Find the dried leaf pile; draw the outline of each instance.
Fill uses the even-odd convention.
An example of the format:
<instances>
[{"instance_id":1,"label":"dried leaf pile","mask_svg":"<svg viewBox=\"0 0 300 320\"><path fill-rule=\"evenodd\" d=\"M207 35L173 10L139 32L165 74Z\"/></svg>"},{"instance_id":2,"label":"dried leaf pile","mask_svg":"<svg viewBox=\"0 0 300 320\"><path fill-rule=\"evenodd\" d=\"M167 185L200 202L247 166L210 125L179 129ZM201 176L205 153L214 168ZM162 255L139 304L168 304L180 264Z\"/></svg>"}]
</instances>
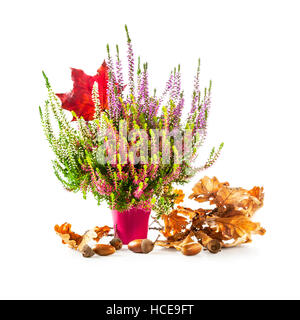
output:
<instances>
[{"instance_id":1,"label":"dried leaf pile","mask_svg":"<svg viewBox=\"0 0 300 320\"><path fill-rule=\"evenodd\" d=\"M151 252L154 246L157 245L168 248L175 248L180 251L185 255L195 255L202 251L203 247L213 253L218 253L222 248L231 247L250 242L253 234L265 235L266 230L258 223L252 221L252 217L257 210L263 206L264 196L263 187L254 187L250 190L230 187L228 182L220 182L216 177L210 178L205 176L192 189L193 193L188 197L199 203L204 203L209 204L209 209L205 208L192 209L177 205L177 207L169 213L161 216L164 223L163 227L159 229L166 239L153 242L147 239L138 239L133 241L127 246L131 251L147 253ZM71 225L65 222L62 226L56 225L54 229L61 238L63 243L68 245L73 249L80 251L84 257L90 257L96 253L99 255L109 255L122 248L122 241L115 237L109 244L98 244L93 250L88 245L90 241L98 241L105 236L111 236L110 232L111 228L107 226L93 228L82 235L77 234L71 231ZM175 190L177 195L176 204L183 202L184 196L182 190ZM147 250L142 248L146 244L151 244L151 249Z\"/></svg>"},{"instance_id":2,"label":"dried leaf pile","mask_svg":"<svg viewBox=\"0 0 300 320\"><path fill-rule=\"evenodd\" d=\"M110 230L110 227L106 226L100 227L96 227L93 229L86 231L82 236L71 231L71 224L67 223L65 223L61 225L62 226L57 225L53 228L60 237L61 237L62 241L63 244L67 244L71 248L83 252L84 247L92 240L99 242L99 241L102 237L107 236Z\"/></svg>"},{"instance_id":3,"label":"dried leaf pile","mask_svg":"<svg viewBox=\"0 0 300 320\"><path fill-rule=\"evenodd\" d=\"M199 243L211 252L215 253L219 252L222 247L232 247L241 244L251 242L251 236L254 234L265 235L265 229L261 227L260 223L254 222L251 219L256 211L263 206L264 195L262 187L255 186L250 190L230 187L228 182L220 182L216 177L210 178L206 176L192 188L193 193L188 197L200 203L208 203L213 207L209 209L200 208L196 210L180 206L175 209L168 215L163 215L164 227L162 231L167 240L161 241L157 241L157 245L169 248L173 247L181 251L186 244Z\"/></svg>"}]
</instances>

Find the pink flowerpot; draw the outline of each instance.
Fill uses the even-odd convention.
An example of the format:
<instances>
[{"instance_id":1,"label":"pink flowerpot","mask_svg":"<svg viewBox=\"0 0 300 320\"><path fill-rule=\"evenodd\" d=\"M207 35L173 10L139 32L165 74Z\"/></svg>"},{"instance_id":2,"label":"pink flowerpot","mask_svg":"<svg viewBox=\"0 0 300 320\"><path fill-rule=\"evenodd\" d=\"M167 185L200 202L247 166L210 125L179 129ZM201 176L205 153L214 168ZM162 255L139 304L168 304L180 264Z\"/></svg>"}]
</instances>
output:
<instances>
[{"instance_id":1,"label":"pink flowerpot","mask_svg":"<svg viewBox=\"0 0 300 320\"><path fill-rule=\"evenodd\" d=\"M128 210L121 212L114 210L113 209L112 213L114 228L118 236L124 244L128 244L131 241L137 239L143 239L147 238L148 230L148 226L149 218L151 210L148 210L133 208Z\"/></svg>"}]
</instances>

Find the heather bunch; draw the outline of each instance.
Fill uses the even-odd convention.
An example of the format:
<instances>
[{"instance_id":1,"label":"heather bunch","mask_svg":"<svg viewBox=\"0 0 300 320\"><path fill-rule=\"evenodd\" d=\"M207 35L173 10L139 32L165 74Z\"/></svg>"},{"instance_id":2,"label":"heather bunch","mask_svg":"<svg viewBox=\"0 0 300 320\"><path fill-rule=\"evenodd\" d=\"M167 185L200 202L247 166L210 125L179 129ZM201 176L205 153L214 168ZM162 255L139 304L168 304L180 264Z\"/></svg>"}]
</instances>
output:
<instances>
[{"instance_id":1,"label":"heather bunch","mask_svg":"<svg viewBox=\"0 0 300 320\"><path fill-rule=\"evenodd\" d=\"M54 173L68 191L81 191L85 199L88 192L92 193L98 202L106 201L111 208L121 211L134 207L153 208L160 214L169 210L174 204L175 193L172 185L186 183L197 172L211 166L219 156L222 145L216 150L213 148L206 163L202 166L193 164L196 158L198 149L204 142L207 132L207 123L211 101L211 83L201 96L199 85L200 61L196 73L190 111L185 121L182 120L183 109L186 102L182 88L180 65L173 70L160 96L150 92L148 63L141 64L140 57L135 71L135 60L132 43L126 26L127 38L128 78L126 82L123 72L123 65L120 58L118 45L114 59L107 45L107 59L106 59L108 74L105 92L107 96L107 109L102 105L105 100L97 82L92 86L90 93L94 106L94 118L87 120L73 112L74 122L68 121L62 108L61 102L54 93L45 74L44 74L49 97L40 113L45 135L56 157L53 163ZM56 131L52 126L53 118L57 125Z\"/></svg>"}]
</instances>

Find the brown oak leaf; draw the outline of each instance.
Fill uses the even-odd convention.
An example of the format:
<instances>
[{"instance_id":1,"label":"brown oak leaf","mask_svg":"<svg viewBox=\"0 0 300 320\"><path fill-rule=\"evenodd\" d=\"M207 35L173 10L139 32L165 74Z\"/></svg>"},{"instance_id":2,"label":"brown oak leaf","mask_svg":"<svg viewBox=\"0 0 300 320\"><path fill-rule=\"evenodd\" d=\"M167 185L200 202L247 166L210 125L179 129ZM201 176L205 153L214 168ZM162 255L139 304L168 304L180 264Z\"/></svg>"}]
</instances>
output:
<instances>
[{"instance_id":1,"label":"brown oak leaf","mask_svg":"<svg viewBox=\"0 0 300 320\"><path fill-rule=\"evenodd\" d=\"M63 245L64 244L68 244L69 246L70 247L77 250L77 249L80 244L82 240L82 236L71 231L71 224L67 223L65 223L60 226L59 225L55 225L54 229L59 236L61 237Z\"/></svg>"},{"instance_id":2,"label":"brown oak leaf","mask_svg":"<svg viewBox=\"0 0 300 320\"><path fill-rule=\"evenodd\" d=\"M193 199L198 202L204 202L208 201L214 197L220 188L224 185L229 185L228 182L220 183L218 179L216 177L210 178L206 176L200 180L192 189L193 193L188 198Z\"/></svg>"},{"instance_id":3,"label":"brown oak leaf","mask_svg":"<svg viewBox=\"0 0 300 320\"><path fill-rule=\"evenodd\" d=\"M206 232L209 231L208 234L213 238L223 241L223 246L228 247L234 246L241 243L246 243L251 242L251 235L254 234L264 235L266 231L261 227L260 223L252 222L249 217L242 215L234 215L236 216L220 217L209 217L205 220L210 228L210 231L206 229ZM230 240L235 240L231 243L225 243L224 241L228 241Z\"/></svg>"},{"instance_id":4,"label":"brown oak leaf","mask_svg":"<svg viewBox=\"0 0 300 320\"><path fill-rule=\"evenodd\" d=\"M170 214L165 215L161 215L165 226L163 231L162 232L165 237L168 237L173 235L186 229L186 226L191 222L187 220L187 218L181 215L179 215L179 211L175 209L173 210L172 210Z\"/></svg>"},{"instance_id":5,"label":"brown oak leaf","mask_svg":"<svg viewBox=\"0 0 300 320\"><path fill-rule=\"evenodd\" d=\"M185 245L193 243L195 243L195 241L191 238L194 236L193 232L191 232L189 231L181 240L173 241L172 241L170 237L168 240L157 240L155 244L163 247L170 248L176 248L177 250L181 250L181 248Z\"/></svg>"},{"instance_id":6,"label":"brown oak leaf","mask_svg":"<svg viewBox=\"0 0 300 320\"><path fill-rule=\"evenodd\" d=\"M231 188L227 186L222 186L218 191L216 195L214 200L211 201L219 207L234 208L239 211L243 214L250 217L263 205L263 198L264 200L263 192L263 188L255 187L255 193L251 190L249 191L245 189L241 188Z\"/></svg>"},{"instance_id":7,"label":"brown oak leaf","mask_svg":"<svg viewBox=\"0 0 300 320\"><path fill-rule=\"evenodd\" d=\"M106 226L102 226L104 227L95 227L94 229L95 233L96 231L97 237L93 239L97 242L99 242L99 241L102 237L107 236L110 231L110 227Z\"/></svg>"},{"instance_id":8,"label":"brown oak leaf","mask_svg":"<svg viewBox=\"0 0 300 320\"><path fill-rule=\"evenodd\" d=\"M174 200L175 204L178 204L184 201L184 199L185 195L181 189L175 189L174 192L176 195L175 202Z\"/></svg>"}]
</instances>

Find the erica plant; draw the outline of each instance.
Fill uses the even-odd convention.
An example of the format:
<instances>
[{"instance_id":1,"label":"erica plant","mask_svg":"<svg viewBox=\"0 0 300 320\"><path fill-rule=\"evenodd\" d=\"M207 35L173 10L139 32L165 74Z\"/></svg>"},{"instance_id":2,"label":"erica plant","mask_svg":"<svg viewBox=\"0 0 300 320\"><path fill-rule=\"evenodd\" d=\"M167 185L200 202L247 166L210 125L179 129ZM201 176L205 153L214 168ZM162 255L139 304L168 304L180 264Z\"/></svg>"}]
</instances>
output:
<instances>
[{"instance_id":1,"label":"erica plant","mask_svg":"<svg viewBox=\"0 0 300 320\"><path fill-rule=\"evenodd\" d=\"M192 165L196 158L198 149L204 142L207 132L207 122L211 101L211 82L201 95L199 85L200 61L198 64L190 110L184 122L182 118L185 99L181 85L180 65L171 73L164 89L160 95L149 93L148 63L141 64L140 59L135 60L131 40L126 26L127 40L127 56L128 80L123 79L123 67L119 54L118 45L114 57L107 45L107 58L94 76L88 76L82 70L72 69L73 90L69 93L61 94L54 93L45 74L43 73L48 91L48 99L40 113L45 135L56 157L53 162L54 172L65 188L70 191L81 191L85 199L88 192L92 193L99 203L104 199L111 208L121 211L134 207L153 208L159 214L168 212L173 206L177 195L173 188L173 184L182 184L187 182L196 172L210 167L218 158L223 144L212 150L207 162L202 165ZM74 119L69 122L63 109L71 111Z\"/></svg>"}]
</instances>

